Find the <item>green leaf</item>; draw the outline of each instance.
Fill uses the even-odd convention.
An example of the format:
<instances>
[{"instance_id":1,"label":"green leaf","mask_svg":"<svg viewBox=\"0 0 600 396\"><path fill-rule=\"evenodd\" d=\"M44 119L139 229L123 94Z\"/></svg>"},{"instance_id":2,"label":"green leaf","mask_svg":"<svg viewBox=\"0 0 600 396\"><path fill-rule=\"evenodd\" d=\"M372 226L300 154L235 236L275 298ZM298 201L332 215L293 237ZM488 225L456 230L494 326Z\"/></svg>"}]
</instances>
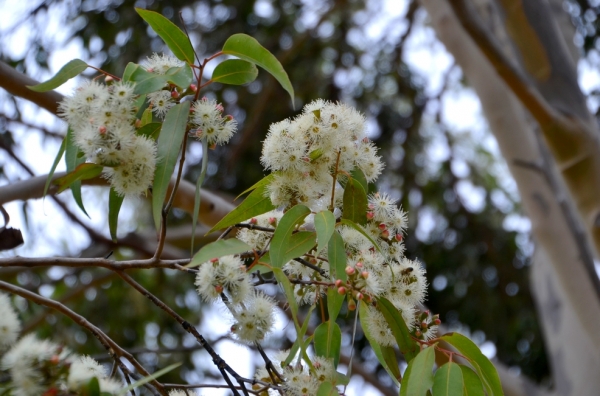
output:
<instances>
[{"instance_id":1,"label":"green leaf","mask_svg":"<svg viewBox=\"0 0 600 396\"><path fill-rule=\"evenodd\" d=\"M151 108L150 109L149 107L145 109L140 120L141 121L141 125L142 127L146 125L151 123L153 119L153 116Z\"/></svg>"},{"instance_id":2,"label":"green leaf","mask_svg":"<svg viewBox=\"0 0 600 396\"><path fill-rule=\"evenodd\" d=\"M402 381L400 392L400 396L425 396L433 385L433 366L435 362L435 354L434 347L430 346L422 350L414 359L410 360Z\"/></svg>"},{"instance_id":3,"label":"green leaf","mask_svg":"<svg viewBox=\"0 0 600 396\"><path fill-rule=\"evenodd\" d=\"M374 246L379 252L383 254L383 253L380 246L379 245L369 234L362 226L356 223L351 220L346 218L342 218L341 221L342 224L353 228L359 232L367 238Z\"/></svg>"},{"instance_id":4,"label":"green leaf","mask_svg":"<svg viewBox=\"0 0 600 396\"><path fill-rule=\"evenodd\" d=\"M459 333L447 333L440 338L442 340L448 343L458 350L473 366L477 372L489 396L503 395L503 392L500 380L497 372L495 368L488 358L483 355L478 347L469 339L465 336Z\"/></svg>"},{"instance_id":5,"label":"green leaf","mask_svg":"<svg viewBox=\"0 0 600 396\"><path fill-rule=\"evenodd\" d=\"M41 83L31 86L26 86L31 90L37 92L44 92L49 91L56 88L60 86L70 79L78 75L84 71L88 66L85 62L79 59L73 59L63 66L51 79Z\"/></svg>"},{"instance_id":6,"label":"green leaf","mask_svg":"<svg viewBox=\"0 0 600 396\"><path fill-rule=\"evenodd\" d=\"M399 364L398 360L396 356L396 352L394 348L390 346L384 346L380 346L382 355L388 366L389 370L393 376L397 381L402 381L402 377L400 371Z\"/></svg>"},{"instance_id":7,"label":"green leaf","mask_svg":"<svg viewBox=\"0 0 600 396\"><path fill-rule=\"evenodd\" d=\"M460 369L461 369L464 383L463 394L465 396L485 396L482 383L477 373L476 373L470 368L464 365L459 365Z\"/></svg>"},{"instance_id":8,"label":"green leaf","mask_svg":"<svg viewBox=\"0 0 600 396\"><path fill-rule=\"evenodd\" d=\"M100 396L100 387L98 378L94 376L94 377L91 378L82 391L82 396Z\"/></svg>"},{"instance_id":9,"label":"green leaf","mask_svg":"<svg viewBox=\"0 0 600 396\"><path fill-rule=\"evenodd\" d=\"M67 138L65 137L62 142L58 152L52 165L47 177L45 184L43 193L43 197L45 197L55 172L57 166L65 151Z\"/></svg>"},{"instance_id":10,"label":"green leaf","mask_svg":"<svg viewBox=\"0 0 600 396\"><path fill-rule=\"evenodd\" d=\"M304 340L304 337L308 328L308 325L310 321L310 315L316 306L312 305L309 310L305 318L304 322L300 328L298 327L298 323L295 322L295 326L297 333L296 340L292 346L288 355L286 359L283 363L283 367L289 364L297 353L300 348L304 354L307 347L313 339L314 335L310 336L308 339Z\"/></svg>"},{"instance_id":11,"label":"green leaf","mask_svg":"<svg viewBox=\"0 0 600 396\"><path fill-rule=\"evenodd\" d=\"M192 82L193 76L191 68L187 63L183 66L179 67L173 67L168 70L165 74L166 80L170 83L184 89L188 88Z\"/></svg>"},{"instance_id":12,"label":"green leaf","mask_svg":"<svg viewBox=\"0 0 600 396\"><path fill-rule=\"evenodd\" d=\"M413 340L406 324L399 310L390 302L386 299L384 297L377 299L377 308L384 316L396 340L401 353L404 355L406 360L409 361L415 357L419 351L419 346L417 342Z\"/></svg>"},{"instance_id":13,"label":"green leaf","mask_svg":"<svg viewBox=\"0 0 600 396\"><path fill-rule=\"evenodd\" d=\"M236 85L241 85L249 83L255 80L258 74L258 70L254 64L240 59L230 59L224 61L217 65L212 75L211 81L225 84Z\"/></svg>"},{"instance_id":14,"label":"green leaf","mask_svg":"<svg viewBox=\"0 0 600 396\"><path fill-rule=\"evenodd\" d=\"M462 395L464 387L463 376L461 369L457 363L449 362L439 367L434 376L434 381L432 391L436 396L447 396Z\"/></svg>"},{"instance_id":15,"label":"green leaf","mask_svg":"<svg viewBox=\"0 0 600 396\"><path fill-rule=\"evenodd\" d=\"M339 396L339 393L337 387L336 387L329 381L324 381L326 382L322 382L317 391L317 396L335 396L335 395Z\"/></svg>"},{"instance_id":16,"label":"green leaf","mask_svg":"<svg viewBox=\"0 0 600 396\"><path fill-rule=\"evenodd\" d=\"M162 210L165 200L171 176L173 173L185 134L189 114L190 102L183 102L172 107L168 112L163 123L157 147L157 156L158 160L155 171L154 178L152 196L152 206L156 229L160 229Z\"/></svg>"},{"instance_id":17,"label":"green leaf","mask_svg":"<svg viewBox=\"0 0 600 396\"><path fill-rule=\"evenodd\" d=\"M341 348L341 331L337 323L330 320L322 323L314 330L314 341L315 355L323 357L333 359L334 363L334 367L337 367L339 361Z\"/></svg>"},{"instance_id":18,"label":"green leaf","mask_svg":"<svg viewBox=\"0 0 600 396\"><path fill-rule=\"evenodd\" d=\"M368 326L369 321L368 317L369 315L367 306L364 301L360 301L359 308L359 316L360 322L363 332L369 343L378 360L396 384L399 385L399 382L394 371L389 367L381 349L381 346L377 343L373 337L371 330L373 330Z\"/></svg>"},{"instance_id":19,"label":"green leaf","mask_svg":"<svg viewBox=\"0 0 600 396\"><path fill-rule=\"evenodd\" d=\"M288 76L280 62L265 48L253 38L244 34L235 34L228 38L223 47L222 53L233 55L239 58L255 64L261 67L275 77L282 86L289 94L292 100L292 105L294 102L294 91Z\"/></svg>"},{"instance_id":20,"label":"green leaf","mask_svg":"<svg viewBox=\"0 0 600 396\"><path fill-rule=\"evenodd\" d=\"M135 70L140 67L139 65L132 62L129 62L125 68L123 73L122 80L124 82L132 81L131 79L133 74Z\"/></svg>"},{"instance_id":21,"label":"green leaf","mask_svg":"<svg viewBox=\"0 0 600 396\"><path fill-rule=\"evenodd\" d=\"M132 73L129 80L135 82L134 93L139 95L146 94L160 90L167 84L167 79L168 79L166 75L157 74L149 72L142 67L136 64L137 67Z\"/></svg>"},{"instance_id":22,"label":"green leaf","mask_svg":"<svg viewBox=\"0 0 600 396\"><path fill-rule=\"evenodd\" d=\"M341 295L337 292L337 288L333 287L329 287L327 290L327 301L329 320L335 321L337 317L345 299L345 295Z\"/></svg>"},{"instance_id":23,"label":"green leaf","mask_svg":"<svg viewBox=\"0 0 600 396\"><path fill-rule=\"evenodd\" d=\"M365 225L367 221L366 215L368 204L367 195L360 183L352 178L349 178L344 190L343 201L343 218L350 220L361 225Z\"/></svg>"},{"instance_id":24,"label":"green leaf","mask_svg":"<svg viewBox=\"0 0 600 396\"><path fill-rule=\"evenodd\" d=\"M315 233L313 232L302 231L291 235L288 242L285 246L283 254L283 262L285 263L295 258L301 257L310 250L315 247Z\"/></svg>"},{"instance_id":25,"label":"green leaf","mask_svg":"<svg viewBox=\"0 0 600 396\"><path fill-rule=\"evenodd\" d=\"M310 209L303 205L296 205L287 211L281 219L278 224L272 239L270 247L271 264L273 267L280 268L290 259L288 248L292 234L298 224L303 222L307 215L310 214Z\"/></svg>"},{"instance_id":26,"label":"green leaf","mask_svg":"<svg viewBox=\"0 0 600 396\"><path fill-rule=\"evenodd\" d=\"M344 241L340 234L336 230L333 234L329 241L328 246L328 257L331 275L332 279L339 279L343 281L347 280L347 275L345 271L347 264L347 258Z\"/></svg>"},{"instance_id":27,"label":"green leaf","mask_svg":"<svg viewBox=\"0 0 600 396\"><path fill-rule=\"evenodd\" d=\"M160 134L161 129L163 124L158 122L154 123L151 122L144 125L136 131L136 134L140 136L144 136L148 138L153 140L157 140Z\"/></svg>"},{"instance_id":28,"label":"green leaf","mask_svg":"<svg viewBox=\"0 0 600 396\"><path fill-rule=\"evenodd\" d=\"M244 252L252 251L252 247L240 240L235 238L223 239L207 244L196 253L189 264L184 267L189 268L196 267L214 258L218 258L224 256L238 254Z\"/></svg>"},{"instance_id":29,"label":"green leaf","mask_svg":"<svg viewBox=\"0 0 600 396\"><path fill-rule=\"evenodd\" d=\"M292 315L295 324L298 331L299 328L297 316L298 310L298 305L294 293L293 288L289 280L281 268L273 268L273 272L277 280L282 287L286 296Z\"/></svg>"},{"instance_id":30,"label":"green leaf","mask_svg":"<svg viewBox=\"0 0 600 396\"><path fill-rule=\"evenodd\" d=\"M169 372L173 370L181 365L181 363L175 363L156 372L137 381L131 384L125 388L121 390L118 394L118 396L122 396L126 394L131 390L141 386Z\"/></svg>"},{"instance_id":31,"label":"green leaf","mask_svg":"<svg viewBox=\"0 0 600 396\"><path fill-rule=\"evenodd\" d=\"M67 173L74 171L77 166L85 162L85 158L82 152L75 144L73 131L69 127L66 138L65 158ZM81 194L81 181L76 181L71 184L71 189L74 200L86 216L89 217L84 207Z\"/></svg>"},{"instance_id":32,"label":"green leaf","mask_svg":"<svg viewBox=\"0 0 600 396\"><path fill-rule=\"evenodd\" d=\"M194 64L194 51L190 41L186 34L167 18L156 12L136 8L137 13L142 17L163 40L177 58L190 64Z\"/></svg>"},{"instance_id":33,"label":"green leaf","mask_svg":"<svg viewBox=\"0 0 600 396\"><path fill-rule=\"evenodd\" d=\"M201 139L202 151L203 155L202 157L201 172L196 182L194 198L194 206L192 216L192 229L190 247L190 254L192 254L194 250L195 246L195 238L197 222L199 215L201 200L201 187L204 181L206 174L208 166L208 141L206 137Z\"/></svg>"},{"instance_id":34,"label":"green leaf","mask_svg":"<svg viewBox=\"0 0 600 396\"><path fill-rule=\"evenodd\" d=\"M109 194L109 207L108 218L110 234L113 242L117 243L117 233L118 217L120 210L122 204L125 196L120 196L111 186Z\"/></svg>"},{"instance_id":35,"label":"green leaf","mask_svg":"<svg viewBox=\"0 0 600 396\"><path fill-rule=\"evenodd\" d=\"M259 215L270 211L276 209L276 208L271 202L269 197L265 195L268 185L266 184L257 188L238 206L217 223L207 234L217 230L225 228L244 221Z\"/></svg>"},{"instance_id":36,"label":"green leaf","mask_svg":"<svg viewBox=\"0 0 600 396\"><path fill-rule=\"evenodd\" d=\"M78 181L90 179L94 178L100 175L104 167L100 165L92 163L84 163L77 166L74 171L70 172L64 176L54 180L54 184L59 185L58 192L59 193L63 191L74 183Z\"/></svg>"},{"instance_id":37,"label":"green leaf","mask_svg":"<svg viewBox=\"0 0 600 396\"><path fill-rule=\"evenodd\" d=\"M356 167L350 172L351 177L362 186L365 192L368 193L369 189L367 180L364 174L360 168Z\"/></svg>"},{"instance_id":38,"label":"green leaf","mask_svg":"<svg viewBox=\"0 0 600 396\"><path fill-rule=\"evenodd\" d=\"M147 96L144 94L138 96L134 103L134 108L137 109L135 118L137 119L141 119L145 111L149 106L149 101L147 100Z\"/></svg>"},{"instance_id":39,"label":"green leaf","mask_svg":"<svg viewBox=\"0 0 600 396\"><path fill-rule=\"evenodd\" d=\"M335 223L336 223L334 215L328 210L324 210L315 214L314 218L314 222L315 228L317 235L318 246L317 253L322 252L324 248L328 245L330 239L335 229Z\"/></svg>"},{"instance_id":40,"label":"green leaf","mask_svg":"<svg viewBox=\"0 0 600 396\"><path fill-rule=\"evenodd\" d=\"M260 180L250 187L245 190L241 193L235 198L236 200L246 193L253 191L260 187L265 187L272 182L277 171L266 176Z\"/></svg>"}]
</instances>

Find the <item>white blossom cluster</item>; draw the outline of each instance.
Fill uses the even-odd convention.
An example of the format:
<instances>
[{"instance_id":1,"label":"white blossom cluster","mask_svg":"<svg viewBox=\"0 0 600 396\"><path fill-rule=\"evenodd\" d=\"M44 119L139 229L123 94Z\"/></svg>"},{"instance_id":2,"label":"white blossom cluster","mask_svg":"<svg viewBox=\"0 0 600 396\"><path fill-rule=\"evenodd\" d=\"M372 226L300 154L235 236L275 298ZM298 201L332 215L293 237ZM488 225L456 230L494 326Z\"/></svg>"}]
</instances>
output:
<instances>
[{"instance_id":1,"label":"white blossom cluster","mask_svg":"<svg viewBox=\"0 0 600 396\"><path fill-rule=\"evenodd\" d=\"M76 393L84 388L94 376L98 379L101 392L112 394L118 394L123 388L123 384L119 381L109 378L104 367L88 356L79 356L71 352L66 348L47 340L38 340L34 334L25 335L17 341L18 334L21 325L7 295L0 294L0 329L10 329L10 332L0 334L0 350L10 347L0 358L0 371L7 371L10 376L9 389L12 396L39 396L54 389L59 394L65 394L70 391Z\"/></svg>"},{"instance_id":2,"label":"white blossom cluster","mask_svg":"<svg viewBox=\"0 0 600 396\"><path fill-rule=\"evenodd\" d=\"M191 122L196 128L189 134L199 139L206 138L209 146L227 144L237 129L237 123L231 115L223 116L224 109L222 105L217 103L216 100L210 100L204 97L200 100L196 101L193 106L193 114Z\"/></svg>"},{"instance_id":3,"label":"white blossom cluster","mask_svg":"<svg viewBox=\"0 0 600 396\"><path fill-rule=\"evenodd\" d=\"M152 182L156 161L156 148L153 141L143 136L136 135L134 102L136 97L133 84L118 82L111 85L101 84L95 81L90 81L79 87L71 97L66 97L59 105L60 114L68 123L74 135L74 142L91 162L105 166L103 173L117 192L121 195L136 195L145 191Z\"/></svg>"},{"instance_id":4,"label":"white blossom cluster","mask_svg":"<svg viewBox=\"0 0 600 396\"><path fill-rule=\"evenodd\" d=\"M335 187L336 208L341 202L341 187L333 184L332 175L335 170L341 175L350 173L354 168L359 168L370 182L375 180L381 172L383 167L375 145L365 136L365 118L354 109L343 104L336 104L321 100L317 100L305 106L301 115L294 119L288 119L271 125L263 146L261 161L266 169L275 172L274 180L269 187L271 202L277 206L292 206L299 203L305 204L315 211L325 209Z\"/></svg>"},{"instance_id":5,"label":"white blossom cluster","mask_svg":"<svg viewBox=\"0 0 600 396\"><path fill-rule=\"evenodd\" d=\"M302 364L299 358L295 357L289 365L283 365L290 351L283 351L276 354L271 360L277 370L283 377L285 381L283 385L284 396L299 396L316 395L319 387L323 382L328 381L335 382L337 374L332 360L317 356L314 356L310 358L314 370L310 370L310 367L306 364ZM270 382L272 381L266 368L260 368L255 375L255 379L265 382ZM279 393L273 390L269 390L269 395L278 395Z\"/></svg>"}]
</instances>

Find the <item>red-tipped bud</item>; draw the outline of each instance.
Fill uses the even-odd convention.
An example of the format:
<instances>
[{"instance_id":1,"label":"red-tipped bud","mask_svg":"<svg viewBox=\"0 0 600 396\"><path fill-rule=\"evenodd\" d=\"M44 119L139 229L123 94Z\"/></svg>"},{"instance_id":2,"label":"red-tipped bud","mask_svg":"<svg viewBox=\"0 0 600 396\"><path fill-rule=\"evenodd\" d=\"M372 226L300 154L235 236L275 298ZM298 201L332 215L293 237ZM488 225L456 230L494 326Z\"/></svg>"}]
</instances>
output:
<instances>
[{"instance_id":1,"label":"red-tipped bud","mask_svg":"<svg viewBox=\"0 0 600 396\"><path fill-rule=\"evenodd\" d=\"M178 91L177 90L173 90L172 92L171 90L171 96L174 100L175 99L179 98L180 95Z\"/></svg>"},{"instance_id":2,"label":"red-tipped bud","mask_svg":"<svg viewBox=\"0 0 600 396\"><path fill-rule=\"evenodd\" d=\"M343 287L339 287L337 291L338 293L338 294L342 295L346 294L347 290L346 288L342 286Z\"/></svg>"},{"instance_id":3,"label":"red-tipped bud","mask_svg":"<svg viewBox=\"0 0 600 396\"><path fill-rule=\"evenodd\" d=\"M420 327L421 325L421 328L425 330L426 329L428 328L428 324L425 322L421 322Z\"/></svg>"},{"instance_id":4,"label":"red-tipped bud","mask_svg":"<svg viewBox=\"0 0 600 396\"><path fill-rule=\"evenodd\" d=\"M115 80L114 79L112 76L111 76L105 76L105 83L110 83Z\"/></svg>"},{"instance_id":5,"label":"red-tipped bud","mask_svg":"<svg viewBox=\"0 0 600 396\"><path fill-rule=\"evenodd\" d=\"M362 300L364 299L364 295L363 294L359 292L359 293L356 294L356 299L358 300Z\"/></svg>"},{"instance_id":6,"label":"red-tipped bud","mask_svg":"<svg viewBox=\"0 0 600 396\"><path fill-rule=\"evenodd\" d=\"M415 336L417 337L421 337L422 335L422 333L418 330L415 331Z\"/></svg>"},{"instance_id":7,"label":"red-tipped bud","mask_svg":"<svg viewBox=\"0 0 600 396\"><path fill-rule=\"evenodd\" d=\"M253 217L253 218L250 219L249 223L252 224L257 224L257 219Z\"/></svg>"},{"instance_id":8,"label":"red-tipped bud","mask_svg":"<svg viewBox=\"0 0 600 396\"><path fill-rule=\"evenodd\" d=\"M362 140L363 143L368 143L369 141L370 140L366 137L365 136Z\"/></svg>"},{"instance_id":9,"label":"red-tipped bud","mask_svg":"<svg viewBox=\"0 0 600 396\"><path fill-rule=\"evenodd\" d=\"M60 359L58 355L53 355L50 359L50 363L56 365L60 362Z\"/></svg>"},{"instance_id":10,"label":"red-tipped bud","mask_svg":"<svg viewBox=\"0 0 600 396\"><path fill-rule=\"evenodd\" d=\"M389 230L383 230L381 233L381 237L385 239L389 238L389 234L390 236Z\"/></svg>"},{"instance_id":11,"label":"red-tipped bud","mask_svg":"<svg viewBox=\"0 0 600 396\"><path fill-rule=\"evenodd\" d=\"M398 233L399 234L396 234L394 238L399 242L403 240L403 238L402 234Z\"/></svg>"},{"instance_id":12,"label":"red-tipped bud","mask_svg":"<svg viewBox=\"0 0 600 396\"><path fill-rule=\"evenodd\" d=\"M219 261L219 259L217 258L214 258L210 259L211 264L212 263L215 263Z\"/></svg>"},{"instance_id":13,"label":"red-tipped bud","mask_svg":"<svg viewBox=\"0 0 600 396\"><path fill-rule=\"evenodd\" d=\"M222 285L219 285L215 286L215 291L219 294L221 294L223 291L223 287Z\"/></svg>"},{"instance_id":14,"label":"red-tipped bud","mask_svg":"<svg viewBox=\"0 0 600 396\"><path fill-rule=\"evenodd\" d=\"M135 128L140 128L142 125L142 123L140 119L136 119L135 123L134 124Z\"/></svg>"},{"instance_id":15,"label":"red-tipped bud","mask_svg":"<svg viewBox=\"0 0 600 396\"><path fill-rule=\"evenodd\" d=\"M189 89L193 92L197 92L197 86L194 84L190 84Z\"/></svg>"},{"instance_id":16,"label":"red-tipped bud","mask_svg":"<svg viewBox=\"0 0 600 396\"><path fill-rule=\"evenodd\" d=\"M345 269L346 274L349 275L349 276L354 274L355 273L355 269L353 267L347 266Z\"/></svg>"},{"instance_id":17,"label":"red-tipped bud","mask_svg":"<svg viewBox=\"0 0 600 396\"><path fill-rule=\"evenodd\" d=\"M268 223L273 226L276 226L277 222L277 219L275 217L271 217L268 219Z\"/></svg>"},{"instance_id":18,"label":"red-tipped bud","mask_svg":"<svg viewBox=\"0 0 600 396\"><path fill-rule=\"evenodd\" d=\"M358 268L362 269L363 267L363 263L361 262L357 262L355 266Z\"/></svg>"},{"instance_id":19,"label":"red-tipped bud","mask_svg":"<svg viewBox=\"0 0 600 396\"><path fill-rule=\"evenodd\" d=\"M374 209L375 207L375 205L373 204L368 204L368 208L370 209Z\"/></svg>"},{"instance_id":20,"label":"red-tipped bud","mask_svg":"<svg viewBox=\"0 0 600 396\"><path fill-rule=\"evenodd\" d=\"M439 325L441 324L441 320L438 318L436 319L434 319L433 322L435 325Z\"/></svg>"},{"instance_id":21,"label":"red-tipped bud","mask_svg":"<svg viewBox=\"0 0 600 396\"><path fill-rule=\"evenodd\" d=\"M356 302L354 300L350 300L348 303L348 309L349 311L353 311L356 310Z\"/></svg>"},{"instance_id":22,"label":"red-tipped bud","mask_svg":"<svg viewBox=\"0 0 600 396\"><path fill-rule=\"evenodd\" d=\"M368 220L372 220L374 217L374 213L372 211L368 211L366 214L367 221Z\"/></svg>"},{"instance_id":23,"label":"red-tipped bud","mask_svg":"<svg viewBox=\"0 0 600 396\"><path fill-rule=\"evenodd\" d=\"M387 229L387 227L385 223L380 223L378 226L379 229L383 231Z\"/></svg>"},{"instance_id":24,"label":"red-tipped bud","mask_svg":"<svg viewBox=\"0 0 600 396\"><path fill-rule=\"evenodd\" d=\"M309 261L311 264L315 265L319 262L318 261L317 259L313 257L314 258L310 258Z\"/></svg>"},{"instance_id":25,"label":"red-tipped bud","mask_svg":"<svg viewBox=\"0 0 600 396\"><path fill-rule=\"evenodd\" d=\"M98 132L102 135L104 135L105 134L107 130L106 126L102 126L98 127Z\"/></svg>"},{"instance_id":26,"label":"red-tipped bud","mask_svg":"<svg viewBox=\"0 0 600 396\"><path fill-rule=\"evenodd\" d=\"M223 106L221 104L217 104L215 107L218 111L223 112L224 110Z\"/></svg>"},{"instance_id":27,"label":"red-tipped bud","mask_svg":"<svg viewBox=\"0 0 600 396\"><path fill-rule=\"evenodd\" d=\"M335 286L339 288L342 285L343 281L339 279L338 278L335 282Z\"/></svg>"},{"instance_id":28,"label":"red-tipped bud","mask_svg":"<svg viewBox=\"0 0 600 396\"><path fill-rule=\"evenodd\" d=\"M229 122L233 120L233 116L231 115L226 115L225 118L226 122Z\"/></svg>"},{"instance_id":29,"label":"red-tipped bud","mask_svg":"<svg viewBox=\"0 0 600 396\"><path fill-rule=\"evenodd\" d=\"M367 279L369 275L370 274L366 271L362 271L361 274L361 276L364 278L362 279Z\"/></svg>"}]
</instances>

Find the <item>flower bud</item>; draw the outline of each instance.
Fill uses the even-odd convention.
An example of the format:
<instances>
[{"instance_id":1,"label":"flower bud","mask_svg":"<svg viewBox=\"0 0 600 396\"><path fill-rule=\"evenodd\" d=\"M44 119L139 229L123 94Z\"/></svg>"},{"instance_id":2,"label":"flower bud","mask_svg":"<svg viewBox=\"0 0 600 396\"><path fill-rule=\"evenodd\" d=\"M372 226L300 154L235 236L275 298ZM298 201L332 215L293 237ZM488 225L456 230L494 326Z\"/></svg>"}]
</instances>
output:
<instances>
[{"instance_id":1,"label":"flower bud","mask_svg":"<svg viewBox=\"0 0 600 396\"><path fill-rule=\"evenodd\" d=\"M361 262L357 262L355 266L358 268L362 269L363 267L363 263Z\"/></svg>"},{"instance_id":2,"label":"flower bud","mask_svg":"<svg viewBox=\"0 0 600 396\"><path fill-rule=\"evenodd\" d=\"M372 220L374 217L374 213L370 211L369 210L366 214L367 220Z\"/></svg>"},{"instance_id":3,"label":"flower bud","mask_svg":"<svg viewBox=\"0 0 600 396\"><path fill-rule=\"evenodd\" d=\"M114 78L111 76L105 76L105 83L110 83L114 81Z\"/></svg>"},{"instance_id":4,"label":"flower bud","mask_svg":"<svg viewBox=\"0 0 600 396\"><path fill-rule=\"evenodd\" d=\"M107 130L106 126L102 126L104 125L98 127L98 132L102 135L104 135L105 134Z\"/></svg>"},{"instance_id":5,"label":"flower bud","mask_svg":"<svg viewBox=\"0 0 600 396\"><path fill-rule=\"evenodd\" d=\"M257 219L253 217L254 218L251 218L249 222L251 224L255 224L253 225L257 224Z\"/></svg>"},{"instance_id":6,"label":"flower bud","mask_svg":"<svg viewBox=\"0 0 600 396\"><path fill-rule=\"evenodd\" d=\"M348 301L348 309L349 311L353 311L356 310L356 302L352 299Z\"/></svg>"},{"instance_id":7,"label":"flower bud","mask_svg":"<svg viewBox=\"0 0 600 396\"><path fill-rule=\"evenodd\" d=\"M353 267L347 266L345 269L346 274L349 275L349 276L354 274L355 273L355 269Z\"/></svg>"},{"instance_id":8,"label":"flower bud","mask_svg":"<svg viewBox=\"0 0 600 396\"><path fill-rule=\"evenodd\" d=\"M136 119L135 124L134 123L135 128L140 128L142 125L142 123L140 119Z\"/></svg>"},{"instance_id":9,"label":"flower bud","mask_svg":"<svg viewBox=\"0 0 600 396\"><path fill-rule=\"evenodd\" d=\"M193 92L197 92L197 86L194 84L190 84L189 89Z\"/></svg>"},{"instance_id":10,"label":"flower bud","mask_svg":"<svg viewBox=\"0 0 600 396\"><path fill-rule=\"evenodd\" d=\"M399 242L403 240L403 236L399 233L395 235L396 242L397 241Z\"/></svg>"},{"instance_id":11,"label":"flower bud","mask_svg":"<svg viewBox=\"0 0 600 396\"><path fill-rule=\"evenodd\" d=\"M221 294L223 291L223 286L221 285L216 285L215 287L215 291L219 294Z\"/></svg>"},{"instance_id":12,"label":"flower bud","mask_svg":"<svg viewBox=\"0 0 600 396\"><path fill-rule=\"evenodd\" d=\"M335 286L338 287L340 287L342 285L343 281L339 279L338 278L335 282Z\"/></svg>"},{"instance_id":13,"label":"flower bud","mask_svg":"<svg viewBox=\"0 0 600 396\"><path fill-rule=\"evenodd\" d=\"M389 230L385 230L381 232L381 237L385 239L389 238L390 232L389 234Z\"/></svg>"},{"instance_id":14,"label":"flower bud","mask_svg":"<svg viewBox=\"0 0 600 396\"><path fill-rule=\"evenodd\" d=\"M361 274L361 275L363 279L367 279L369 275L370 274L366 271L362 271Z\"/></svg>"},{"instance_id":15,"label":"flower bud","mask_svg":"<svg viewBox=\"0 0 600 396\"><path fill-rule=\"evenodd\" d=\"M219 261L219 259L217 258L214 258L210 259L211 264L212 263L215 263Z\"/></svg>"},{"instance_id":16,"label":"flower bud","mask_svg":"<svg viewBox=\"0 0 600 396\"><path fill-rule=\"evenodd\" d=\"M386 224L384 223L380 223L378 226L378 228L382 231L386 230L387 228Z\"/></svg>"},{"instance_id":17,"label":"flower bud","mask_svg":"<svg viewBox=\"0 0 600 396\"><path fill-rule=\"evenodd\" d=\"M433 322L435 325L439 325L441 324L441 320L438 318L436 319L434 319Z\"/></svg>"},{"instance_id":18,"label":"flower bud","mask_svg":"<svg viewBox=\"0 0 600 396\"><path fill-rule=\"evenodd\" d=\"M172 92L171 90L171 96L174 100L175 99L179 98L180 95L178 91L177 90L173 90Z\"/></svg>"},{"instance_id":19,"label":"flower bud","mask_svg":"<svg viewBox=\"0 0 600 396\"><path fill-rule=\"evenodd\" d=\"M277 219L275 217L271 217L268 219L268 223L273 226L275 227L277 224Z\"/></svg>"},{"instance_id":20,"label":"flower bud","mask_svg":"<svg viewBox=\"0 0 600 396\"><path fill-rule=\"evenodd\" d=\"M338 293L338 294L342 295L346 294L347 290L346 288L342 286L343 287L339 287L337 291Z\"/></svg>"},{"instance_id":21,"label":"flower bud","mask_svg":"<svg viewBox=\"0 0 600 396\"><path fill-rule=\"evenodd\" d=\"M418 330L415 331L415 336L417 337L421 337L422 335L422 333Z\"/></svg>"},{"instance_id":22,"label":"flower bud","mask_svg":"<svg viewBox=\"0 0 600 396\"><path fill-rule=\"evenodd\" d=\"M425 330L428 329L428 324L425 322L421 322L420 327L421 325L421 328Z\"/></svg>"}]
</instances>

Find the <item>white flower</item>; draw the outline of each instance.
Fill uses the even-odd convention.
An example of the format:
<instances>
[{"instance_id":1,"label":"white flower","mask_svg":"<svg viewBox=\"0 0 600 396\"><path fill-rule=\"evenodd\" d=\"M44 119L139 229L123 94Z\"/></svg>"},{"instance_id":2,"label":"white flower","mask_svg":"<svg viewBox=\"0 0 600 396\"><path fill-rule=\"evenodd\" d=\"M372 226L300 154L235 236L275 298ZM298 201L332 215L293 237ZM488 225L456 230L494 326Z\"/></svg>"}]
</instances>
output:
<instances>
[{"instance_id":1,"label":"white flower","mask_svg":"<svg viewBox=\"0 0 600 396\"><path fill-rule=\"evenodd\" d=\"M199 295L206 301L213 301L219 298L221 293L225 293L229 299L233 304L237 304L243 301L249 294L251 290L251 286L250 279L241 260L233 256L224 256L215 261L209 261L201 265L197 274L195 283Z\"/></svg>"},{"instance_id":2,"label":"white flower","mask_svg":"<svg viewBox=\"0 0 600 396\"><path fill-rule=\"evenodd\" d=\"M241 304L232 307L231 311L235 321L231 328L232 331L239 341L250 343L262 340L265 336L272 328L274 324L274 303L271 298L259 292L255 292L247 297Z\"/></svg>"},{"instance_id":3,"label":"white flower","mask_svg":"<svg viewBox=\"0 0 600 396\"><path fill-rule=\"evenodd\" d=\"M175 104L170 92L166 90L160 90L155 92L149 93L147 96L150 103L152 107L152 111L159 117L164 118L169 109L171 109Z\"/></svg>"},{"instance_id":4,"label":"white flower","mask_svg":"<svg viewBox=\"0 0 600 396\"><path fill-rule=\"evenodd\" d=\"M105 368L92 358L88 356L78 356L72 363L69 372L67 383L69 389L75 391L86 385L91 379L95 377L99 379L107 376Z\"/></svg>"},{"instance_id":5,"label":"white flower","mask_svg":"<svg viewBox=\"0 0 600 396\"><path fill-rule=\"evenodd\" d=\"M11 305L10 298L6 294L0 293L0 351L1 351L14 344L21 330L21 324L16 313Z\"/></svg>"},{"instance_id":6,"label":"white flower","mask_svg":"<svg viewBox=\"0 0 600 396\"><path fill-rule=\"evenodd\" d=\"M206 138L209 145L219 144L220 145L227 143L231 138L237 129L237 122L230 116L222 117L223 108L221 104L217 104L216 100L210 100L205 97L200 100L195 102L193 106L193 115L191 123L196 126L197 129L191 132L191 135L199 139Z\"/></svg>"},{"instance_id":7,"label":"white flower","mask_svg":"<svg viewBox=\"0 0 600 396\"><path fill-rule=\"evenodd\" d=\"M165 74L170 68L175 67L179 67L184 66L184 62L171 55L159 55L154 52L152 56L147 58L144 64L147 70L148 71L157 74Z\"/></svg>"},{"instance_id":8,"label":"white flower","mask_svg":"<svg viewBox=\"0 0 600 396\"><path fill-rule=\"evenodd\" d=\"M112 168L108 167L104 169L104 174L118 194L122 196L130 195L133 196L145 192L151 184L153 180L156 163L156 146L152 140L142 136L131 135L128 139L122 139L123 146L118 152L114 152L118 165Z\"/></svg>"}]
</instances>

